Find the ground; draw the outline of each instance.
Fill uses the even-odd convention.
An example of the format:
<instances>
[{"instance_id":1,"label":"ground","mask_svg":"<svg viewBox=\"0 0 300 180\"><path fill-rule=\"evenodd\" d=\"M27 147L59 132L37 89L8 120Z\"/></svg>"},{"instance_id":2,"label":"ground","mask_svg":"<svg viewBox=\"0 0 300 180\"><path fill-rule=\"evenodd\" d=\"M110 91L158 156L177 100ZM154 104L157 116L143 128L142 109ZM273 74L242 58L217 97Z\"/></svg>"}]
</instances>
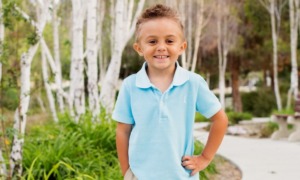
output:
<instances>
[{"instance_id":1,"label":"ground","mask_svg":"<svg viewBox=\"0 0 300 180\"><path fill-rule=\"evenodd\" d=\"M210 180L241 180L242 178L242 174L239 168L233 163L230 160L226 159L225 158L218 155L215 158L216 164L216 168L218 172L218 174L211 175L207 178Z\"/></svg>"}]
</instances>

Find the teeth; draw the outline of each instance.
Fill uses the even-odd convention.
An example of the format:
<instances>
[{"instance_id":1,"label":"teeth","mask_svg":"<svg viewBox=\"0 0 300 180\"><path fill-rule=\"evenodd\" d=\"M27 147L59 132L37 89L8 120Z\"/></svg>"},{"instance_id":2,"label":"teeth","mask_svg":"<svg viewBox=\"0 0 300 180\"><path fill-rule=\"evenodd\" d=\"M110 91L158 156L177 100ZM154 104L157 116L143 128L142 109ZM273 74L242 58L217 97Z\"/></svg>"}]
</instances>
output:
<instances>
[{"instance_id":1,"label":"teeth","mask_svg":"<svg viewBox=\"0 0 300 180\"><path fill-rule=\"evenodd\" d=\"M160 59L167 58L169 56L155 56L155 57Z\"/></svg>"}]
</instances>

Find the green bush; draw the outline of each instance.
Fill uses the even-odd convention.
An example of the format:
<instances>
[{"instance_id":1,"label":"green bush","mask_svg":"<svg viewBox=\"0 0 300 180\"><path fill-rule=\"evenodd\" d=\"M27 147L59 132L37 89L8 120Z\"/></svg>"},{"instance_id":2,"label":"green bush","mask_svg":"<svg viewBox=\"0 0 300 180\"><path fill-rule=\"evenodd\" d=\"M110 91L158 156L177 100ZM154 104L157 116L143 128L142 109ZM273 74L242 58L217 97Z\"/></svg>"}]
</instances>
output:
<instances>
[{"instance_id":1,"label":"green bush","mask_svg":"<svg viewBox=\"0 0 300 180\"><path fill-rule=\"evenodd\" d=\"M210 120L208 119L199 113L197 112L195 115L195 122L207 122Z\"/></svg>"},{"instance_id":2,"label":"green bush","mask_svg":"<svg viewBox=\"0 0 300 180\"><path fill-rule=\"evenodd\" d=\"M252 114L248 113L242 113L232 112L233 111L229 112L226 113L228 117L229 121L229 123L232 125L237 124L240 122L238 121L245 120L251 120L252 118Z\"/></svg>"},{"instance_id":3,"label":"green bush","mask_svg":"<svg viewBox=\"0 0 300 180\"><path fill-rule=\"evenodd\" d=\"M244 112L248 112L258 117L270 116L272 110L276 108L276 103L274 94L271 89L266 89L268 90L259 90L255 92L245 93L242 94L242 98L243 110Z\"/></svg>"},{"instance_id":4,"label":"green bush","mask_svg":"<svg viewBox=\"0 0 300 180\"><path fill-rule=\"evenodd\" d=\"M30 133L25 138L23 164L25 171L24 178L31 179L114 179L112 180L122 179L121 171L120 170L115 145L115 131L116 123L104 120L100 123L92 123L90 115L86 115L78 124L74 123L68 116L63 117L58 124L51 123L41 126L32 127Z\"/></svg>"},{"instance_id":5,"label":"green bush","mask_svg":"<svg viewBox=\"0 0 300 180\"><path fill-rule=\"evenodd\" d=\"M14 110L18 107L19 99L19 93L17 89L13 88L6 88L8 89L3 89L3 91L0 91L1 95L0 100L0 107L3 107L9 110Z\"/></svg>"}]
</instances>

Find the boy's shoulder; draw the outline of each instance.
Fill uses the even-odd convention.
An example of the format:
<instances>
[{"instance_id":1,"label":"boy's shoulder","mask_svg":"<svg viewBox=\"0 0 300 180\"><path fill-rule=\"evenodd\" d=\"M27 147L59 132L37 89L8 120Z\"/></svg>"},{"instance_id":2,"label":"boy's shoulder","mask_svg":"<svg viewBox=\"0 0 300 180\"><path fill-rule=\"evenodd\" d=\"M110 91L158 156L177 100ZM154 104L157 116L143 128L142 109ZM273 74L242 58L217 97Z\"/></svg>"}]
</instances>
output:
<instances>
[{"instance_id":1,"label":"boy's shoulder","mask_svg":"<svg viewBox=\"0 0 300 180\"><path fill-rule=\"evenodd\" d=\"M138 74L134 73L136 74L132 74L127 77L123 80L123 84L127 86L130 86L135 84L136 80L136 75Z\"/></svg>"},{"instance_id":2,"label":"boy's shoulder","mask_svg":"<svg viewBox=\"0 0 300 180\"><path fill-rule=\"evenodd\" d=\"M195 84L204 83L205 81L203 77L199 74L186 70L188 73L190 82L194 84L195 82Z\"/></svg>"}]
</instances>

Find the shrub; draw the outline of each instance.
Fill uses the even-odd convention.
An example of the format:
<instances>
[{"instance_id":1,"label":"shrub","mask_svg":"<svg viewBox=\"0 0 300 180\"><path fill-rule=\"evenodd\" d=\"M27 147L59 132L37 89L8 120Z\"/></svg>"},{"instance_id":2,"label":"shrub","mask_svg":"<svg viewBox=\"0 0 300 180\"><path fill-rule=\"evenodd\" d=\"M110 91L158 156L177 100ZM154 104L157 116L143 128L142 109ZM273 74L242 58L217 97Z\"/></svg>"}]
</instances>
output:
<instances>
[{"instance_id":1,"label":"shrub","mask_svg":"<svg viewBox=\"0 0 300 180\"><path fill-rule=\"evenodd\" d=\"M115 145L115 131L116 123L103 120L99 123L92 123L90 115L86 115L78 124L74 123L68 116L63 117L58 124L48 123L48 125L32 127L30 133L25 138L25 142L23 154L23 165L25 170L24 178L31 179L105 179L122 179L121 171L120 170Z\"/></svg>"},{"instance_id":2,"label":"shrub","mask_svg":"<svg viewBox=\"0 0 300 180\"><path fill-rule=\"evenodd\" d=\"M266 89L268 90L258 90L257 92L243 93L242 96L242 100L243 108L244 112L248 112L254 115L255 116L261 117L268 116L271 114L272 110L276 108L276 103L275 99L274 94L271 89Z\"/></svg>"},{"instance_id":3,"label":"shrub","mask_svg":"<svg viewBox=\"0 0 300 180\"><path fill-rule=\"evenodd\" d=\"M248 120L252 119L252 115L249 113L245 113L231 112L227 112L227 117L228 115L229 123L232 125L237 124L240 122L238 121L244 120Z\"/></svg>"},{"instance_id":4,"label":"shrub","mask_svg":"<svg viewBox=\"0 0 300 180\"><path fill-rule=\"evenodd\" d=\"M195 115L195 122L207 122L210 120L208 119L199 113L197 112Z\"/></svg>"}]
</instances>

